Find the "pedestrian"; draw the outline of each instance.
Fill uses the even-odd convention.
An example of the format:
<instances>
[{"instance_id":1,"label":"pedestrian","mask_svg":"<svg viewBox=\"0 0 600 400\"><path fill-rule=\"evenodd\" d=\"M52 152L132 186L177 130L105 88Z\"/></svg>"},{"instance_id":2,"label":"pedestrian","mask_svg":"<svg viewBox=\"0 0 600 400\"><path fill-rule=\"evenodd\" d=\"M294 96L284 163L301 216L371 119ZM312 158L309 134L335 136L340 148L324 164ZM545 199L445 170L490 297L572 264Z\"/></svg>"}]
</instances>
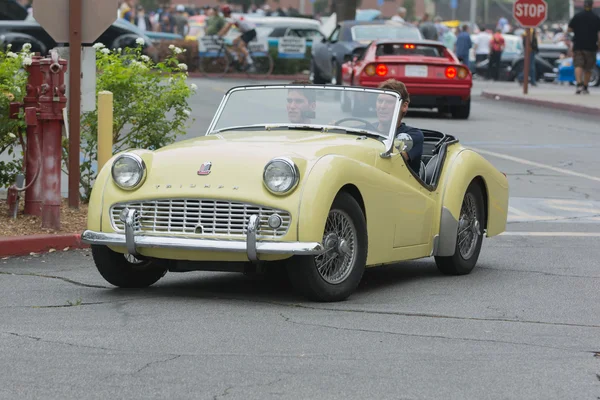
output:
<instances>
[{"instance_id":1,"label":"pedestrian","mask_svg":"<svg viewBox=\"0 0 600 400\"><path fill-rule=\"evenodd\" d=\"M596 54L598 51L598 44L600 41L600 18L592 12L594 0L584 0L584 10L574 16L568 24L568 31L574 33L573 44L573 64L575 68L575 74L577 82L576 94L589 94L588 87L592 71L596 64Z\"/></svg>"},{"instance_id":2,"label":"pedestrian","mask_svg":"<svg viewBox=\"0 0 600 400\"><path fill-rule=\"evenodd\" d=\"M473 46L475 53L475 64L488 60L491 53L490 44L492 37L491 30L487 29L481 31L475 36ZM488 67L489 69L489 62Z\"/></svg>"},{"instance_id":3,"label":"pedestrian","mask_svg":"<svg viewBox=\"0 0 600 400\"><path fill-rule=\"evenodd\" d=\"M176 9L176 13L174 17L174 23L175 33L184 37L186 37L189 30L189 25L188 20L185 14L185 7L182 5L177 5Z\"/></svg>"},{"instance_id":4,"label":"pedestrian","mask_svg":"<svg viewBox=\"0 0 600 400\"><path fill-rule=\"evenodd\" d=\"M394 21L404 23L405 21L407 9L403 7L399 7L397 10L397 14L392 17L391 20Z\"/></svg>"},{"instance_id":5,"label":"pedestrian","mask_svg":"<svg viewBox=\"0 0 600 400\"><path fill-rule=\"evenodd\" d=\"M529 83L533 86L537 86L536 81L537 76L536 71L536 55L539 51L537 33L535 29L531 29L531 36L532 34L530 45L531 45L531 49L529 61ZM524 81L524 67L523 70L519 73L518 80L521 85ZM527 39L527 31L522 34L523 47L525 50Z\"/></svg>"},{"instance_id":6,"label":"pedestrian","mask_svg":"<svg viewBox=\"0 0 600 400\"><path fill-rule=\"evenodd\" d=\"M469 27L466 23L462 27L462 31L458 35L456 41L456 54L462 64L469 65L469 53L472 46L471 38L469 32Z\"/></svg>"},{"instance_id":7,"label":"pedestrian","mask_svg":"<svg viewBox=\"0 0 600 400\"><path fill-rule=\"evenodd\" d=\"M137 12L135 16L135 24L140 30L145 31L154 31L152 23L149 17L145 12L145 10L143 6L138 4L137 8Z\"/></svg>"},{"instance_id":8,"label":"pedestrian","mask_svg":"<svg viewBox=\"0 0 600 400\"><path fill-rule=\"evenodd\" d=\"M436 27L433 22L429 21L429 14L425 13L419 25L420 30L424 39L438 41L438 36Z\"/></svg>"},{"instance_id":9,"label":"pedestrian","mask_svg":"<svg viewBox=\"0 0 600 400\"><path fill-rule=\"evenodd\" d=\"M501 56L503 51L505 47L505 41L503 37L500 29L497 29L490 42L490 50L489 65L488 69L489 73L489 78L495 80L493 81L498 81L500 77L500 70Z\"/></svg>"},{"instance_id":10,"label":"pedestrian","mask_svg":"<svg viewBox=\"0 0 600 400\"><path fill-rule=\"evenodd\" d=\"M454 28L447 30L442 39L443 41L444 46L451 51L455 52L456 51L456 47L457 37Z\"/></svg>"}]
</instances>

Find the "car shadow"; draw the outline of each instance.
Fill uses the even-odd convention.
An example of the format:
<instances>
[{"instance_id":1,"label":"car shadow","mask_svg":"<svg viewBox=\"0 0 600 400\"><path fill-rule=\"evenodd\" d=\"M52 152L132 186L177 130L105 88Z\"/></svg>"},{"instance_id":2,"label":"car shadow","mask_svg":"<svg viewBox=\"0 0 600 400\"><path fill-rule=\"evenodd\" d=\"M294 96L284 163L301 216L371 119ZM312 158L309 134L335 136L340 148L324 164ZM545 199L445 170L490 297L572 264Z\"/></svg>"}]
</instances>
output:
<instances>
[{"instance_id":1,"label":"car shadow","mask_svg":"<svg viewBox=\"0 0 600 400\"><path fill-rule=\"evenodd\" d=\"M239 273L215 272L197 272L175 273L170 272L164 278L152 287L143 289L111 289L107 296L119 296L147 298L184 299L230 299L273 304L310 303L310 301L298 294L287 279L275 278L259 275L250 276ZM404 285L416 280L442 278L443 274L438 271L433 260L418 260L366 269L360 284L350 299L359 300L362 296L384 290L399 289Z\"/></svg>"}]
</instances>

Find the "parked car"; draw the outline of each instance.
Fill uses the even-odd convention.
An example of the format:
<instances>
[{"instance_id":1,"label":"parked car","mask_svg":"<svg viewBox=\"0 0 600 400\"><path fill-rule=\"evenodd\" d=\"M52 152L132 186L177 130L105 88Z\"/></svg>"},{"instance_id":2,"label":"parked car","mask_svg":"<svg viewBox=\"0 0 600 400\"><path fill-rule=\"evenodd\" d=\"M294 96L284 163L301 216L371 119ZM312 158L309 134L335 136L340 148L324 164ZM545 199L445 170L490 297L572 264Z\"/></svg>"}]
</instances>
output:
<instances>
[{"instance_id":1,"label":"parked car","mask_svg":"<svg viewBox=\"0 0 600 400\"><path fill-rule=\"evenodd\" d=\"M342 79L341 65L351 60L354 52L358 53L368 46L371 41L381 39L395 39L418 40L423 39L418 27L389 20L377 20L373 21L344 21L338 24L331 34L320 42L313 43L310 76L311 81L318 84L329 83L340 86Z\"/></svg>"},{"instance_id":2,"label":"parked car","mask_svg":"<svg viewBox=\"0 0 600 400\"><path fill-rule=\"evenodd\" d=\"M440 42L425 40L408 41L404 40L378 40L372 42L363 53L342 66L342 83L348 85L374 88L387 79L393 78L401 81L406 85L411 97L410 108L436 108L441 112L450 112L454 118L467 119L470 114L472 79L471 73L467 67L460 62L454 53L450 51ZM364 115L369 110L360 100L359 96L343 96L341 105L345 111L351 111L354 116Z\"/></svg>"},{"instance_id":3,"label":"parked car","mask_svg":"<svg viewBox=\"0 0 600 400\"><path fill-rule=\"evenodd\" d=\"M57 47L57 44L41 25L34 20L19 21L17 20L0 21L0 46L5 47L9 44L12 44L13 50L20 51L23 44L28 43L32 44L32 51L41 53L42 56L48 55L50 50ZM144 50L146 54L155 58L157 54L156 48L153 45L153 41L138 28L126 21L118 18L94 43L100 42L111 48L116 48L137 47L136 40L141 37L145 41Z\"/></svg>"},{"instance_id":4,"label":"parked car","mask_svg":"<svg viewBox=\"0 0 600 400\"><path fill-rule=\"evenodd\" d=\"M226 93L205 135L170 145L158 150L132 149L113 156L99 172L90 198L87 230L82 233L82 241L90 244L95 265L104 280L120 288L147 287L160 280L166 273L204 270L238 272L264 270L287 274L297 291L313 301L342 301L351 295L361 281L365 268L434 256L439 270L448 275L468 275L476 265L484 238L498 235L506 229L509 191L507 177L476 151L463 147L455 136L426 129L421 170L414 172L400 152L410 150L413 144L409 135L395 133L402 99L396 91L317 85L257 85L232 88ZM363 93L367 102L385 108L379 117L358 119L341 110L338 99L344 93Z\"/></svg>"}]
</instances>

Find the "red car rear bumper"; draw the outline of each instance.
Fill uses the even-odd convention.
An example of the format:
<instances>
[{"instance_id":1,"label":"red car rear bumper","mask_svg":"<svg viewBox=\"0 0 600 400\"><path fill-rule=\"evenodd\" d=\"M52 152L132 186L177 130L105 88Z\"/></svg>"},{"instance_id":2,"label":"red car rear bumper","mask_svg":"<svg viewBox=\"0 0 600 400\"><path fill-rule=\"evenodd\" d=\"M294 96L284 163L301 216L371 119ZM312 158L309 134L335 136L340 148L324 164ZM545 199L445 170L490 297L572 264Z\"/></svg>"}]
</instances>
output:
<instances>
[{"instance_id":1,"label":"red car rear bumper","mask_svg":"<svg viewBox=\"0 0 600 400\"><path fill-rule=\"evenodd\" d=\"M458 105L463 104L469 100L471 96L471 82L463 84L437 84L415 83L405 82L407 88L411 99L410 107L416 107L433 108L443 106ZM360 86L376 88L381 82L381 80L375 81L367 81L363 79Z\"/></svg>"}]
</instances>

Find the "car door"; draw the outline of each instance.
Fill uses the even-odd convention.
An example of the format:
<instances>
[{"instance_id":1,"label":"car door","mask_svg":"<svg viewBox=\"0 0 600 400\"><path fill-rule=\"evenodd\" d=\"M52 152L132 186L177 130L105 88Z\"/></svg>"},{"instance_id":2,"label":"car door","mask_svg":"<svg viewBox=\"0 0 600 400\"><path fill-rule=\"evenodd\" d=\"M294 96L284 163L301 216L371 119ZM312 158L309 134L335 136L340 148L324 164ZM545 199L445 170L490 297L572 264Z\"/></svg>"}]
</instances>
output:
<instances>
[{"instance_id":1,"label":"car door","mask_svg":"<svg viewBox=\"0 0 600 400\"><path fill-rule=\"evenodd\" d=\"M435 206L434 195L419 182L419 178L414 175L400 154L395 150L390 158L379 158L378 167L393 177L392 182L393 187L389 188L394 211L393 220L395 225L393 245L394 249L400 249L428 245L432 239L431 230Z\"/></svg>"},{"instance_id":2,"label":"car door","mask_svg":"<svg viewBox=\"0 0 600 400\"><path fill-rule=\"evenodd\" d=\"M338 41L341 27L338 25L328 39L313 43L312 52L315 71L323 80L328 81L332 79L332 56L335 45Z\"/></svg>"}]
</instances>

